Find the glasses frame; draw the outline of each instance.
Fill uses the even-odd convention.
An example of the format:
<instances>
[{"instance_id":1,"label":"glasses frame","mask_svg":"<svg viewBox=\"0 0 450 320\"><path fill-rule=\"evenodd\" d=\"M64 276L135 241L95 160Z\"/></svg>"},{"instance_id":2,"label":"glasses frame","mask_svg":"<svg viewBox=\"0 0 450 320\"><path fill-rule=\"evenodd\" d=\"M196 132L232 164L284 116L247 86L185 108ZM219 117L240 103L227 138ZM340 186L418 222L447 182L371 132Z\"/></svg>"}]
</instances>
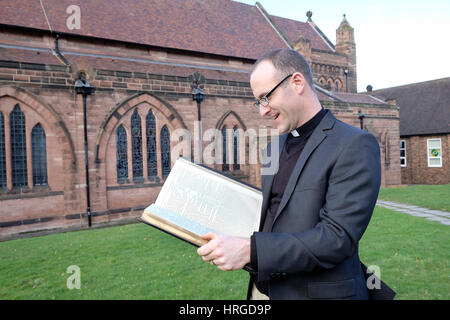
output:
<instances>
[{"instance_id":1,"label":"glasses frame","mask_svg":"<svg viewBox=\"0 0 450 320\"><path fill-rule=\"evenodd\" d=\"M282 83L293 75L293 73L288 75L284 78L272 89L265 95L258 100L253 104L256 109L260 110L260 107L267 107L267 106L269 103L269 97Z\"/></svg>"}]
</instances>

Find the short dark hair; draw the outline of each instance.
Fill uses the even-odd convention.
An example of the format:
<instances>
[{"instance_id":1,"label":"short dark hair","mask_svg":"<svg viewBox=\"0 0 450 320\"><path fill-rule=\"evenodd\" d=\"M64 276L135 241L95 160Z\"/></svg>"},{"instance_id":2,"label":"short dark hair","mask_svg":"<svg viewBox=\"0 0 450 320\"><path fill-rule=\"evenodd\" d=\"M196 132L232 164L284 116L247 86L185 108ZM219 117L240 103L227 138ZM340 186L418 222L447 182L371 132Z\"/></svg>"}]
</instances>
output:
<instances>
[{"instance_id":1,"label":"short dark hair","mask_svg":"<svg viewBox=\"0 0 450 320\"><path fill-rule=\"evenodd\" d=\"M314 90L313 79L311 69L309 64L303 56L298 52L294 50L290 49L276 49L266 53L255 62L252 69L250 75L254 71L259 64L264 61L270 61L279 74L280 79L290 74L295 72L299 72L303 75L310 87Z\"/></svg>"}]
</instances>

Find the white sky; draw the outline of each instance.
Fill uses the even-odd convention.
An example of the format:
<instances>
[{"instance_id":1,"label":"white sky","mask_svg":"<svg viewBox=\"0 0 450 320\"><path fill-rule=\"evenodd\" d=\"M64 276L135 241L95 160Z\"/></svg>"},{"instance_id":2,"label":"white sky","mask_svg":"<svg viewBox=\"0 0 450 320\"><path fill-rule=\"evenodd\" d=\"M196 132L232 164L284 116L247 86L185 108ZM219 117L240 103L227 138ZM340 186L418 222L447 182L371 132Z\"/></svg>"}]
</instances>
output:
<instances>
[{"instance_id":1,"label":"white sky","mask_svg":"<svg viewBox=\"0 0 450 320\"><path fill-rule=\"evenodd\" d=\"M441 78L450 77L450 0L308 0L258 0L269 14L306 22L306 12L310 9L313 13L312 19L316 24L335 45L336 31L345 13L348 21L355 31L355 37L357 57L357 78L358 92L365 91L368 84L372 85L374 90L389 87ZM252 0L237 0L241 2L254 5L256 1Z\"/></svg>"}]
</instances>

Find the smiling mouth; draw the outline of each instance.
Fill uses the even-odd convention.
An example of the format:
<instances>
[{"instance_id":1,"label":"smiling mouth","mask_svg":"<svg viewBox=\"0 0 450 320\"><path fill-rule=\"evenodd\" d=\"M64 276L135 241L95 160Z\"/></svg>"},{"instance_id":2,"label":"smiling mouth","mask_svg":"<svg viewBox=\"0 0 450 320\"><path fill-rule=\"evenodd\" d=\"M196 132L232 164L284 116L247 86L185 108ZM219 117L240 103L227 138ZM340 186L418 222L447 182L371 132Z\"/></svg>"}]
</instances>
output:
<instances>
[{"instance_id":1,"label":"smiling mouth","mask_svg":"<svg viewBox=\"0 0 450 320\"><path fill-rule=\"evenodd\" d=\"M273 118L273 120L276 120L279 116L281 114L276 114Z\"/></svg>"}]
</instances>

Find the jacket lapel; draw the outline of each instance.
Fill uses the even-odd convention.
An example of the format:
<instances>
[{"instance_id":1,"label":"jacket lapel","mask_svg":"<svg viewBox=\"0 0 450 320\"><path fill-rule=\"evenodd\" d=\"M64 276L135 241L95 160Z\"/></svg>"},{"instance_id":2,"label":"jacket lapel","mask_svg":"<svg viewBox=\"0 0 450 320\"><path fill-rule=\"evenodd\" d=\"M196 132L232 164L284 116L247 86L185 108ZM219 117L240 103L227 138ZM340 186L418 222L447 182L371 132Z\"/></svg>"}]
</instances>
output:
<instances>
[{"instance_id":1,"label":"jacket lapel","mask_svg":"<svg viewBox=\"0 0 450 320\"><path fill-rule=\"evenodd\" d=\"M332 113L328 110L326 114L322 120L313 132L305 146L293 170L289 179L281 200L279 207L275 216L274 221L275 222L281 212L284 208L290 198L295 187L297 183L299 177L306 162L312 153L320 144L326 137L327 135L326 131L332 128L336 120ZM265 196L270 196L270 192L269 194ZM272 180L273 183L273 177Z\"/></svg>"}]
</instances>

